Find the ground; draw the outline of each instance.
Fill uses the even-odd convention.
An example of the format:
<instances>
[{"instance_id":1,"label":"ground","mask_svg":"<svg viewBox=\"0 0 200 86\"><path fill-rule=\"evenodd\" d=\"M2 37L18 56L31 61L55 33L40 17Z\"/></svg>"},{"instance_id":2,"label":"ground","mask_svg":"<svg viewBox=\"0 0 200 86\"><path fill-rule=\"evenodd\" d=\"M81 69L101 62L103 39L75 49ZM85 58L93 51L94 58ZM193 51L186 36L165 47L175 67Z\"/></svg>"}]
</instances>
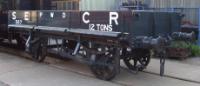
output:
<instances>
[{"instance_id":1,"label":"ground","mask_svg":"<svg viewBox=\"0 0 200 86\"><path fill-rule=\"evenodd\" d=\"M182 62L171 60L167 60L166 65L165 76L160 78L159 73L159 60L157 59L152 59L150 64L148 68L143 72L136 73L129 71L122 63L121 66L121 72L114 80L110 81L103 81L95 78L91 72L90 71L87 65L79 63L72 61L63 61L58 59L52 58L49 57L45 62L46 63L38 63L32 61L32 60L19 56L24 53L17 52L18 56L14 55L13 53L11 54L7 52L1 52L4 48L0 48L0 86L200 86L200 65L198 65L198 60L196 65L192 61L194 60L187 60ZM197 59L199 58L194 58Z\"/></svg>"}]
</instances>

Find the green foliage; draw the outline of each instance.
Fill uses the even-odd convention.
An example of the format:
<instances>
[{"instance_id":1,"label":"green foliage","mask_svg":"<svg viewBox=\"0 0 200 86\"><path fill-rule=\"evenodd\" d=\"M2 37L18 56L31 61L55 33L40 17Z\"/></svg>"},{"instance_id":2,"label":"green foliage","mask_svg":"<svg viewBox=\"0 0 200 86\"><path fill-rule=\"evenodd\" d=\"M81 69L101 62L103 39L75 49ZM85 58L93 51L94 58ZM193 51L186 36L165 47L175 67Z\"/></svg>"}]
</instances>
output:
<instances>
[{"instance_id":1,"label":"green foliage","mask_svg":"<svg viewBox=\"0 0 200 86\"><path fill-rule=\"evenodd\" d=\"M170 46L170 47L177 48L190 48L190 44L187 43L182 41L173 41Z\"/></svg>"},{"instance_id":2,"label":"green foliage","mask_svg":"<svg viewBox=\"0 0 200 86\"><path fill-rule=\"evenodd\" d=\"M191 50L192 56L200 56L200 46L192 44L190 44L190 48L189 49Z\"/></svg>"},{"instance_id":3,"label":"green foliage","mask_svg":"<svg viewBox=\"0 0 200 86\"><path fill-rule=\"evenodd\" d=\"M192 54L192 56L200 56L200 46L196 45L192 43L180 41L175 41L173 42L172 42L170 47L179 48L186 48L190 50Z\"/></svg>"}]
</instances>

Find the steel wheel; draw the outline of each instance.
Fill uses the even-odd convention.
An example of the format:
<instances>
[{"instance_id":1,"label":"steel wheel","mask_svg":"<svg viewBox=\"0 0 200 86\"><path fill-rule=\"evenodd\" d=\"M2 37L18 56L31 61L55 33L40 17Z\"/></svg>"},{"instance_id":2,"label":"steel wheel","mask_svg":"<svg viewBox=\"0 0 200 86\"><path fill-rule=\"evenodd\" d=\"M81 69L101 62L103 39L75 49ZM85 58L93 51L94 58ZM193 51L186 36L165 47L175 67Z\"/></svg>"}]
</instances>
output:
<instances>
[{"instance_id":1,"label":"steel wheel","mask_svg":"<svg viewBox=\"0 0 200 86\"><path fill-rule=\"evenodd\" d=\"M39 62L43 62L45 59L47 53L47 49L45 43L43 43L39 41L39 42L36 43L32 45L32 50L31 48L32 54L32 59L35 61Z\"/></svg>"},{"instance_id":2,"label":"steel wheel","mask_svg":"<svg viewBox=\"0 0 200 86\"><path fill-rule=\"evenodd\" d=\"M139 71L143 71L148 65L150 61L150 51L146 49L134 49L132 52L131 56L128 56L123 58L124 62L129 69Z\"/></svg>"},{"instance_id":3,"label":"steel wheel","mask_svg":"<svg viewBox=\"0 0 200 86\"><path fill-rule=\"evenodd\" d=\"M25 36L21 36L17 35L16 38L17 44L19 49L25 50L25 45L26 41L25 37L26 38Z\"/></svg>"},{"instance_id":4,"label":"steel wheel","mask_svg":"<svg viewBox=\"0 0 200 86\"><path fill-rule=\"evenodd\" d=\"M116 76L117 72L116 69L117 71L116 63L114 59L114 57L113 52L106 52L105 54L93 55L95 54L91 55L91 59L92 58L94 59L94 63L90 66L91 70L96 77L103 80L111 80Z\"/></svg>"}]
</instances>

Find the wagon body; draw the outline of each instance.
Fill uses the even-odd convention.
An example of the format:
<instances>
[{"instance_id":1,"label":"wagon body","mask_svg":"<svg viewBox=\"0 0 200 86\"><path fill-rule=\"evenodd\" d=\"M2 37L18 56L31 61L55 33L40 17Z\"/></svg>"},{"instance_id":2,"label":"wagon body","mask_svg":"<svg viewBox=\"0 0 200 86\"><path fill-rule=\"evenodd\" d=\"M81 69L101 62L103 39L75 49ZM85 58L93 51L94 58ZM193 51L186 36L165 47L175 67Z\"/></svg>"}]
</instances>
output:
<instances>
[{"instance_id":1,"label":"wagon body","mask_svg":"<svg viewBox=\"0 0 200 86\"><path fill-rule=\"evenodd\" d=\"M24 24L42 26L59 27L70 28L74 29L78 28L94 30L105 31L125 32L130 34L132 36L152 36L165 35L169 35L173 32L175 32L180 31L181 23L181 15L180 13L172 12L162 12L142 11L126 11L112 12L113 14L114 12L113 16L109 14L112 13L108 11L92 11L88 12L84 11L57 11L51 10L49 11L10 11L9 14L9 24L15 24L20 23ZM12 19L13 15L11 13L16 12L17 19ZM24 17L31 18L28 21L24 20ZM113 20L109 17L117 18L115 22L115 18ZM89 21L89 23L85 23L84 20ZM89 13L89 15L85 15L84 13ZM116 12L117 16L115 14Z\"/></svg>"},{"instance_id":2,"label":"wagon body","mask_svg":"<svg viewBox=\"0 0 200 86\"><path fill-rule=\"evenodd\" d=\"M7 24L8 26L8 18L7 11L3 10L0 10L0 38L4 38L7 37L8 33Z\"/></svg>"}]
</instances>

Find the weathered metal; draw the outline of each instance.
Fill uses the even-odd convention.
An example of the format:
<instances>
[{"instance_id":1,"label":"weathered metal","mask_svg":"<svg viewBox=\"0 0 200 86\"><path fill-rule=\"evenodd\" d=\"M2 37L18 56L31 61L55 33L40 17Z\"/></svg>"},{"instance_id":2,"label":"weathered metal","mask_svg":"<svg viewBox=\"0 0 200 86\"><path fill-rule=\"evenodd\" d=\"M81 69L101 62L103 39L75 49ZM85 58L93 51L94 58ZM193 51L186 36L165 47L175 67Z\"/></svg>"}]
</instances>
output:
<instances>
[{"instance_id":1,"label":"weathered metal","mask_svg":"<svg viewBox=\"0 0 200 86\"><path fill-rule=\"evenodd\" d=\"M48 51L55 51L62 56L81 62L89 64L93 73L97 76L95 77L105 80L110 80L114 78L116 74L118 74L120 70L120 59L123 59L129 69L135 71L141 71L145 69L148 65L150 61L151 54L151 50L155 51L155 56L161 58L160 61L160 74L163 75L164 73L164 67L166 55L166 48L171 40L168 36L172 34L172 32L180 30L179 25L181 17L179 13L159 12L152 12L148 11L144 12L138 11L135 12L129 11L112 12L106 11L93 11L89 12L85 11L60 11L54 10L44 11L40 10L36 11L18 11L14 10L8 12L8 25L9 31L13 31L20 34L29 33L26 43L27 50L33 55L33 59L39 62L42 62L47 54ZM182 38L189 37L190 39L190 35L181 33L181 35L179 34ZM56 40L55 44L51 44L53 38ZM176 24L172 24L172 20L173 22L177 21ZM162 30L162 25L166 26ZM173 20L175 16L177 20ZM173 34L176 36L176 33Z\"/></svg>"},{"instance_id":2,"label":"weathered metal","mask_svg":"<svg viewBox=\"0 0 200 86\"><path fill-rule=\"evenodd\" d=\"M179 13L163 12L140 11L120 11L122 12L117 12L118 16L118 25L114 24L117 22L113 21L112 22L112 31L127 32L132 34L129 35L136 36L152 36L165 35L172 34L170 33L180 31L180 26L181 16ZM28 22L24 21L23 16L24 18L24 14L20 14L18 11L14 11L17 12L16 16L18 16L19 20L22 20L23 24L32 24L36 23L40 26L48 26L59 27L78 28L86 28L88 29L90 24L90 28L91 29L99 30L103 31L110 30L109 11L90 11L88 16L86 12L85 19L87 20L91 20L89 24L85 24L82 20L82 17L85 12L84 11L78 12L57 11L55 11L51 10L53 11L44 11L36 13L37 12L31 11L30 15L38 15L36 16L31 16L32 21ZM54 18L52 20L51 15L52 14ZM11 18L12 14L8 16ZM16 22L16 21L13 22L20 23L20 21ZM35 18L39 18L37 23L36 19L37 20L38 19ZM29 10L25 12L29 13ZM41 15L43 16L39 17L37 17ZM62 17L67 17L63 19Z\"/></svg>"},{"instance_id":3,"label":"weathered metal","mask_svg":"<svg viewBox=\"0 0 200 86\"><path fill-rule=\"evenodd\" d=\"M3 37L3 38L6 37L8 31L7 30L7 20L8 22L7 12L4 10L0 10L0 38Z\"/></svg>"},{"instance_id":4,"label":"weathered metal","mask_svg":"<svg viewBox=\"0 0 200 86\"><path fill-rule=\"evenodd\" d=\"M173 34L172 32L172 37L174 40L178 40L189 41L191 42L196 40L195 37L195 33L194 32L188 33L178 32L174 32Z\"/></svg>"},{"instance_id":5,"label":"weathered metal","mask_svg":"<svg viewBox=\"0 0 200 86\"><path fill-rule=\"evenodd\" d=\"M0 16L1 14L0 18L1 16L0 24L7 24L8 17L7 16L7 11L5 10L0 10Z\"/></svg>"}]
</instances>

